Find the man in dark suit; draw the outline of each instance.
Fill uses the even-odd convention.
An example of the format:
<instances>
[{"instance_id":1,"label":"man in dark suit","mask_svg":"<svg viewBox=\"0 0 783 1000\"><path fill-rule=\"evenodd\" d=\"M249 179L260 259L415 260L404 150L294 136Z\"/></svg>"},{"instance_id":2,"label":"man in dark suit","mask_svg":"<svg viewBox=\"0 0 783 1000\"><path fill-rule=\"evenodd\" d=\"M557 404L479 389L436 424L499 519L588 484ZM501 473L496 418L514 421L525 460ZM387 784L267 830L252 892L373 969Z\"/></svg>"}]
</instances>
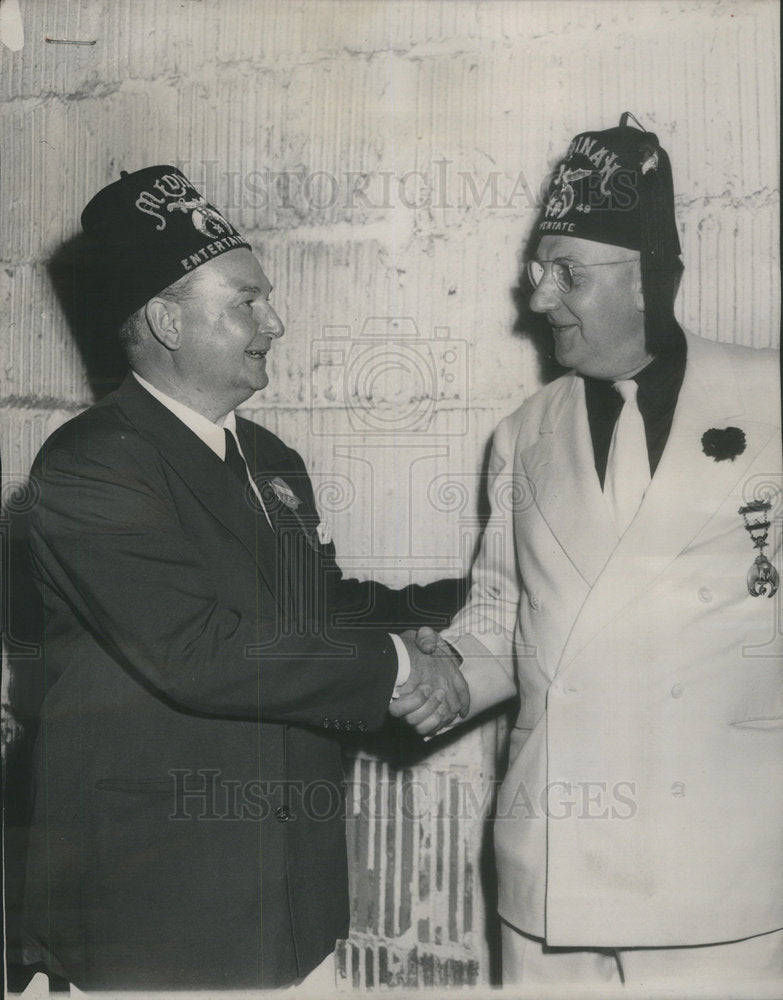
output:
<instances>
[{"instance_id":1,"label":"man in dark suit","mask_svg":"<svg viewBox=\"0 0 783 1000\"><path fill-rule=\"evenodd\" d=\"M172 167L152 167L128 175L101 191L86 208L81 220L115 312L132 372L119 389L51 435L31 471L41 495L32 526L33 570L46 607L45 659L48 687L37 744L35 812L29 860L24 939L25 958L83 988L118 989L272 987L296 982L321 964L348 930L347 877L339 735L377 729L396 690L451 719L467 708L465 683L444 657L411 663L397 630L440 614L443 624L461 600L459 580L398 590L342 578L301 457L261 426L235 416L234 408L267 385L266 356L284 327L269 301L271 285L245 239Z\"/></svg>"}]
</instances>

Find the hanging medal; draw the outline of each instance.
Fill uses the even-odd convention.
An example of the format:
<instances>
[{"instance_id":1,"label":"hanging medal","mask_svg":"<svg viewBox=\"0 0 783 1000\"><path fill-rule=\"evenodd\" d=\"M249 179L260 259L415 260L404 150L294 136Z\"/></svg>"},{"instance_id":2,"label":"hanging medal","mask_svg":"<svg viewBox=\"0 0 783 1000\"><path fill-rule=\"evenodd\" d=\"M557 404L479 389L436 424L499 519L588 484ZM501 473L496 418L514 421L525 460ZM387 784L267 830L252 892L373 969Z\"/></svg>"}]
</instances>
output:
<instances>
[{"instance_id":1,"label":"hanging medal","mask_svg":"<svg viewBox=\"0 0 783 1000\"><path fill-rule=\"evenodd\" d=\"M779 575L762 550L767 546L768 535L771 524L767 516L772 505L769 501L755 500L738 509L743 518L745 528L749 533L754 546L759 551L747 575L748 592L754 597L764 595L770 598L778 591Z\"/></svg>"}]
</instances>

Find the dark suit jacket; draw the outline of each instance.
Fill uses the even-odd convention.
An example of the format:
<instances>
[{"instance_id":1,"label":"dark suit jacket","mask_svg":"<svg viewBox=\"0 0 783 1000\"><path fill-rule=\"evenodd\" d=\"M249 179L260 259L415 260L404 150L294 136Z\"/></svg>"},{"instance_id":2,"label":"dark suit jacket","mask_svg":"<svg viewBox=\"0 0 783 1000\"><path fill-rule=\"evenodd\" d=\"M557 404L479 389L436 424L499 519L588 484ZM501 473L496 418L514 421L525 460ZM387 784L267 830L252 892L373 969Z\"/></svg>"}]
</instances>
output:
<instances>
[{"instance_id":1,"label":"dark suit jacket","mask_svg":"<svg viewBox=\"0 0 783 1000\"><path fill-rule=\"evenodd\" d=\"M268 431L244 419L237 422L243 450L259 483L279 476L301 502L294 512L267 491L275 532L224 463L172 414L129 377L119 390L57 431L41 450L31 473L41 493L32 528L33 570L46 603L45 659L48 687L36 748L36 800L29 861L24 938L26 961L41 961L82 988L269 987L289 982L313 968L348 931L347 879L339 732L373 730L383 722L396 677L396 651L383 625L408 626L457 609L462 593L458 580L399 591L341 578L332 545L320 545L311 483L299 456Z\"/></svg>"}]
</instances>

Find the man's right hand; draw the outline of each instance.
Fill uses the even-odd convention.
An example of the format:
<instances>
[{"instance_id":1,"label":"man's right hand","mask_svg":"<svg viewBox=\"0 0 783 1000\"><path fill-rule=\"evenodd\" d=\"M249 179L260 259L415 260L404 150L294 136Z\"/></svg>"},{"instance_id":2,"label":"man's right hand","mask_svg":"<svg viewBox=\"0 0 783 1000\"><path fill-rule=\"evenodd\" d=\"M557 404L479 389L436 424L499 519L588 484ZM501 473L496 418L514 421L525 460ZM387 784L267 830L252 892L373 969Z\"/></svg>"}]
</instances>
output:
<instances>
[{"instance_id":1,"label":"man's right hand","mask_svg":"<svg viewBox=\"0 0 783 1000\"><path fill-rule=\"evenodd\" d=\"M469 690L459 668L459 659L444 640L430 628L423 627L416 633L410 631L402 634L411 662L411 672L405 683L398 688L390 707L390 713L412 726L419 735L426 736L433 735L443 727L454 721L458 716L465 717L468 713L470 702Z\"/></svg>"}]
</instances>

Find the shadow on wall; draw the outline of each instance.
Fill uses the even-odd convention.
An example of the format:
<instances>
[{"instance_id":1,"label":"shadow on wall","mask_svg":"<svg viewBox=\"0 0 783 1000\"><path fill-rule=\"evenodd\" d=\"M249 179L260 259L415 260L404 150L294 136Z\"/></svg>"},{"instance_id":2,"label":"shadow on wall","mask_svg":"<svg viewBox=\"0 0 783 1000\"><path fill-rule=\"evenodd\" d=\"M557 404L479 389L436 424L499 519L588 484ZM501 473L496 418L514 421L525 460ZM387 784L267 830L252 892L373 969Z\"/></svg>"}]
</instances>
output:
<instances>
[{"instance_id":1,"label":"shadow on wall","mask_svg":"<svg viewBox=\"0 0 783 1000\"><path fill-rule=\"evenodd\" d=\"M112 318L112 297L102 276L100 262L90 253L86 239L80 233L61 246L48 262L49 276L82 357L94 399L98 400L119 386L128 371L128 366L116 335L115 322Z\"/></svg>"},{"instance_id":2,"label":"shadow on wall","mask_svg":"<svg viewBox=\"0 0 783 1000\"><path fill-rule=\"evenodd\" d=\"M9 677L2 735L3 771L3 846L4 852L3 893L5 901L7 986L16 992L24 989L33 971L22 963L21 912L24 887L26 850L32 807L32 759L41 708L47 685L43 653L43 609L30 572L29 545L29 519L36 500L34 484L3 483L0 519L3 547L3 631L6 667ZM47 263L49 276L84 363L95 402L119 385L128 369L110 318L111 298L101 280L99 262L90 261L83 235L76 236L61 246Z\"/></svg>"},{"instance_id":3,"label":"shadow on wall","mask_svg":"<svg viewBox=\"0 0 783 1000\"><path fill-rule=\"evenodd\" d=\"M0 517L3 546L3 631L5 667L9 674L7 690L8 703L4 707L2 735L3 775L3 883L5 914L7 986L11 990L23 990L33 973L22 964L20 926L27 842L32 805L31 761L46 681L42 651L43 608L30 574L28 546L29 542L29 518L36 496L31 486L8 482L3 490Z\"/></svg>"}]
</instances>

